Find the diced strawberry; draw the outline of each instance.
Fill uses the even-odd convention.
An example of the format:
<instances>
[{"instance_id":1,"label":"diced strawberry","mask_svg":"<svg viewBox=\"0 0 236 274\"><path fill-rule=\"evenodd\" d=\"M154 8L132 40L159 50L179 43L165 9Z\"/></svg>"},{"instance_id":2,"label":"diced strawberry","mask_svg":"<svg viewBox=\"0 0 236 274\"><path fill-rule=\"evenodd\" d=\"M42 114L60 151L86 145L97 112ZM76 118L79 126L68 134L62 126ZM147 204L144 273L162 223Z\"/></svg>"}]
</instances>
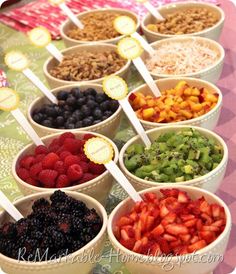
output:
<instances>
[{"instance_id":1,"label":"diced strawberry","mask_svg":"<svg viewBox=\"0 0 236 274\"><path fill-rule=\"evenodd\" d=\"M169 243L171 248L173 249L181 245L182 244L180 240L181 239L177 239L179 240L173 241Z\"/></svg>"},{"instance_id":2,"label":"diced strawberry","mask_svg":"<svg viewBox=\"0 0 236 274\"><path fill-rule=\"evenodd\" d=\"M153 202L157 197L155 193L152 193L148 192L150 193L145 193L144 196L146 200L146 201L151 202Z\"/></svg>"},{"instance_id":3,"label":"diced strawberry","mask_svg":"<svg viewBox=\"0 0 236 274\"><path fill-rule=\"evenodd\" d=\"M61 134L59 138L59 144L62 145L63 145L64 141L68 138L73 139L75 139L75 135L74 134L70 132L66 132L66 133Z\"/></svg>"},{"instance_id":4,"label":"diced strawberry","mask_svg":"<svg viewBox=\"0 0 236 274\"><path fill-rule=\"evenodd\" d=\"M150 231L153 227L155 220L156 219L152 216L147 216L146 225L146 231Z\"/></svg>"},{"instance_id":5,"label":"diced strawberry","mask_svg":"<svg viewBox=\"0 0 236 274\"><path fill-rule=\"evenodd\" d=\"M198 231L202 230L203 224L202 220L200 219L198 219L196 225L196 227Z\"/></svg>"},{"instance_id":6,"label":"diced strawberry","mask_svg":"<svg viewBox=\"0 0 236 274\"><path fill-rule=\"evenodd\" d=\"M195 235L192 239L191 237L190 243L193 244L198 241L199 241L199 237Z\"/></svg>"},{"instance_id":7,"label":"diced strawberry","mask_svg":"<svg viewBox=\"0 0 236 274\"><path fill-rule=\"evenodd\" d=\"M177 241L177 238L169 234L165 234L162 236L166 241L170 242Z\"/></svg>"},{"instance_id":8,"label":"diced strawberry","mask_svg":"<svg viewBox=\"0 0 236 274\"><path fill-rule=\"evenodd\" d=\"M213 221L211 217L207 214L206 213L202 213L201 216L201 218L205 220L207 222L204 224L209 225L213 222Z\"/></svg>"},{"instance_id":9,"label":"diced strawberry","mask_svg":"<svg viewBox=\"0 0 236 274\"><path fill-rule=\"evenodd\" d=\"M221 207L220 206L216 204L212 204L211 207L212 214L213 218L217 219L220 218Z\"/></svg>"},{"instance_id":10,"label":"diced strawberry","mask_svg":"<svg viewBox=\"0 0 236 274\"><path fill-rule=\"evenodd\" d=\"M169 254L171 250L169 245L167 241L161 237L158 239L158 242L161 248L162 253L167 254Z\"/></svg>"},{"instance_id":11,"label":"diced strawberry","mask_svg":"<svg viewBox=\"0 0 236 274\"><path fill-rule=\"evenodd\" d=\"M202 230L205 231L218 232L219 231L219 227L215 226L211 226L213 225L209 226L203 225Z\"/></svg>"},{"instance_id":12,"label":"diced strawberry","mask_svg":"<svg viewBox=\"0 0 236 274\"><path fill-rule=\"evenodd\" d=\"M181 240L185 243L188 243L190 240L192 236L189 234L184 234L179 236Z\"/></svg>"},{"instance_id":13,"label":"diced strawberry","mask_svg":"<svg viewBox=\"0 0 236 274\"><path fill-rule=\"evenodd\" d=\"M116 239L120 240L121 235L120 232L120 228L117 226L115 226L113 230L113 233L116 238Z\"/></svg>"},{"instance_id":14,"label":"diced strawberry","mask_svg":"<svg viewBox=\"0 0 236 274\"><path fill-rule=\"evenodd\" d=\"M41 154L47 154L49 152L47 147L43 145L40 145L36 147L34 152L35 152L36 155Z\"/></svg>"},{"instance_id":15,"label":"diced strawberry","mask_svg":"<svg viewBox=\"0 0 236 274\"><path fill-rule=\"evenodd\" d=\"M217 221L216 221L210 225L218 227L220 227L226 224L224 223L226 222L225 219L221 219Z\"/></svg>"},{"instance_id":16,"label":"diced strawberry","mask_svg":"<svg viewBox=\"0 0 236 274\"><path fill-rule=\"evenodd\" d=\"M212 242L216 239L216 235L215 232L207 231L200 231L199 234L200 238L206 241L207 245L208 244Z\"/></svg>"},{"instance_id":17,"label":"diced strawberry","mask_svg":"<svg viewBox=\"0 0 236 274\"><path fill-rule=\"evenodd\" d=\"M137 213L136 212L132 212L129 217L131 219L135 222L138 221L139 217Z\"/></svg>"},{"instance_id":18,"label":"diced strawberry","mask_svg":"<svg viewBox=\"0 0 236 274\"><path fill-rule=\"evenodd\" d=\"M169 224L174 223L176 221L177 215L174 213L171 212L167 214L161 222L163 226L165 226Z\"/></svg>"},{"instance_id":19,"label":"diced strawberry","mask_svg":"<svg viewBox=\"0 0 236 274\"><path fill-rule=\"evenodd\" d=\"M188 247L185 245L182 246L181 244L180 246L178 246L174 248L174 252L176 256L180 255L184 255L190 253L188 251Z\"/></svg>"},{"instance_id":20,"label":"diced strawberry","mask_svg":"<svg viewBox=\"0 0 236 274\"><path fill-rule=\"evenodd\" d=\"M56 153L52 152L48 154L47 154L44 158L42 162L43 169L44 168L49 169L53 169L56 162L60 159L58 155Z\"/></svg>"},{"instance_id":21,"label":"diced strawberry","mask_svg":"<svg viewBox=\"0 0 236 274\"><path fill-rule=\"evenodd\" d=\"M188 203L189 199L189 198L186 192L180 191L179 190L178 198L178 202L181 203Z\"/></svg>"},{"instance_id":22,"label":"diced strawberry","mask_svg":"<svg viewBox=\"0 0 236 274\"><path fill-rule=\"evenodd\" d=\"M137 223L136 222L134 226L135 238L136 240L140 240L141 238L141 233L142 235L141 231L142 229L141 225L142 227L140 219Z\"/></svg>"},{"instance_id":23,"label":"diced strawberry","mask_svg":"<svg viewBox=\"0 0 236 274\"><path fill-rule=\"evenodd\" d=\"M195 219L195 216L193 214L189 214L185 215L187 214L182 214L180 217L183 222L189 221L190 220Z\"/></svg>"},{"instance_id":24,"label":"diced strawberry","mask_svg":"<svg viewBox=\"0 0 236 274\"><path fill-rule=\"evenodd\" d=\"M194 219L184 222L184 225L189 228L190 227L192 227L196 225L197 219Z\"/></svg>"},{"instance_id":25,"label":"diced strawberry","mask_svg":"<svg viewBox=\"0 0 236 274\"><path fill-rule=\"evenodd\" d=\"M135 222L130 218L125 216L123 217L121 217L118 222L117 225L117 226L121 227L127 225L131 225Z\"/></svg>"},{"instance_id":26,"label":"diced strawberry","mask_svg":"<svg viewBox=\"0 0 236 274\"><path fill-rule=\"evenodd\" d=\"M166 231L171 234L174 235L184 234L188 234L188 228L183 225L179 224L170 224L166 226Z\"/></svg>"},{"instance_id":27,"label":"diced strawberry","mask_svg":"<svg viewBox=\"0 0 236 274\"><path fill-rule=\"evenodd\" d=\"M137 240L139 241L136 241L134 247L133 246L133 251L137 253L140 253L142 247L142 243L141 240Z\"/></svg>"},{"instance_id":28,"label":"diced strawberry","mask_svg":"<svg viewBox=\"0 0 236 274\"><path fill-rule=\"evenodd\" d=\"M172 197L177 198L179 194L179 190L177 189L161 189L160 192L166 197Z\"/></svg>"},{"instance_id":29,"label":"diced strawberry","mask_svg":"<svg viewBox=\"0 0 236 274\"><path fill-rule=\"evenodd\" d=\"M23 156L25 157L21 158L19 165L20 163L20 167L22 167L28 169L35 163L35 157L30 155L26 155L28 156Z\"/></svg>"},{"instance_id":30,"label":"diced strawberry","mask_svg":"<svg viewBox=\"0 0 236 274\"><path fill-rule=\"evenodd\" d=\"M161 251L160 245L157 243L155 243L151 246L150 251L150 255L154 256L158 256L161 255L162 252Z\"/></svg>"},{"instance_id":31,"label":"diced strawberry","mask_svg":"<svg viewBox=\"0 0 236 274\"><path fill-rule=\"evenodd\" d=\"M121 244L128 249L131 250L134 248L135 243L135 239L130 238L126 240L125 240L121 238L120 241Z\"/></svg>"},{"instance_id":32,"label":"diced strawberry","mask_svg":"<svg viewBox=\"0 0 236 274\"><path fill-rule=\"evenodd\" d=\"M200 210L202 213L206 213L207 215L211 216L211 208L207 201L203 201L200 205Z\"/></svg>"},{"instance_id":33,"label":"diced strawberry","mask_svg":"<svg viewBox=\"0 0 236 274\"><path fill-rule=\"evenodd\" d=\"M121 238L126 241L130 239L130 237L128 235L127 231L123 229L121 229Z\"/></svg>"},{"instance_id":34,"label":"diced strawberry","mask_svg":"<svg viewBox=\"0 0 236 274\"><path fill-rule=\"evenodd\" d=\"M161 218L163 218L170 212L166 206L164 205L162 205L160 209L160 214Z\"/></svg>"},{"instance_id":35,"label":"diced strawberry","mask_svg":"<svg viewBox=\"0 0 236 274\"><path fill-rule=\"evenodd\" d=\"M203 248L207 245L205 240L201 240L193 244L188 246L188 250L191 254L192 253L195 251L199 250Z\"/></svg>"},{"instance_id":36,"label":"diced strawberry","mask_svg":"<svg viewBox=\"0 0 236 274\"><path fill-rule=\"evenodd\" d=\"M159 225L151 231L151 235L155 238L157 238L165 232L165 230L162 224Z\"/></svg>"}]
</instances>

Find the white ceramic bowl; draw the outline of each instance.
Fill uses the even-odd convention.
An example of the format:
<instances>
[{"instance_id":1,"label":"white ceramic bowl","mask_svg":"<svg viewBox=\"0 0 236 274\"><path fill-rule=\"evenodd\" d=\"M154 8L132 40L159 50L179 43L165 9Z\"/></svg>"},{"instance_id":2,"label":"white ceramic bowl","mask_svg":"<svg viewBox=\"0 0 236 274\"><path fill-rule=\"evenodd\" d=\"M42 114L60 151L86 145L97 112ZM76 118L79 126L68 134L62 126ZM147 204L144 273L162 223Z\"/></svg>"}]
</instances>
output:
<instances>
[{"instance_id":1,"label":"white ceramic bowl","mask_svg":"<svg viewBox=\"0 0 236 274\"><path fill-rule=\"evenodd\" d=\"M122 110L120 106L115 113L105 120L97 124L86 127L74 129L73 130L69 129L59 129L51 128L41 125L37 123L32 119L32 115L35 109L42 107L42 105L47 104L49 101L45 96L41 97L35 99L30 105L27 112L27 117L29 121L38 134L39 136L43 136L55 133L59 133L79 131L87 131L96 132L100 134L104 135L110 138L114 138L119 127L120 123ZM59 91L64 90L69 92L73 87L79 87L82 92L88 88L94 88L98 93L103 93L103 89L101 85L95 84L76 84L70 85L61 87L51 90L52 93L56 95Z\"/></svg>"},{"instance_id":2,"label":"white ceramic bowl","mask_svg":"<svg viewBox=\"0 0 236 274\"><path fill-rule=\"evenodd\" d=\"M76 199L82 201L86 204L88 208L94 208L102 219L103 223L101 230L95 238L82 248L77 251L57 260L57 262L48 261L40 262L35 262L19 261L6 256L0 253L0 264L3 271L9 274L55 274L65 274L63 273L77 274L79 268L81 273L85 274L89 274L92 270L95 265L94 262L87 260L83 260L84 254L94 254L94 259L101 254L104 244L106 237L107 218L107 214L105 208L98 202L94 199L86 195L76 192L66 191L66 194ZM44 198L48 199L54 191L53 190L45 192L34 194L20 199L16 202L14 204L24 217L32 212L32 206L35 200L40 198ZM9 221L13 221L5 211L0 215L0 225L1 225Z\"/></svg>"},{"instance_id":3,"label":"white ceramic bowl","mask_svg":"<svg viewBox=\"0 0 236 274\"><path fill-rule=\"evenodd\" d=\"M139 119L145 129L148 130L154 128L172 125L186 125L197 126L212 130L215 128L218 122L221 111L223 97L221 92L219 88L209 82L202 80L194 78L176 78L169 78L156 80L155 82L161 92L175 87L179 81L185 81L192 87L203 88L207 88L210 92L219 94L217 105L207 113L199 117L183 121L171 123L159 123L147 121ZM153 95L148 86L145 84L133 90L132 93L141 93L145 95Z\"/></svg>"},{"instance_id":4,"label":"white ceramic bowl","mask_svg":"<svg viewBox=\"0 0 236 274\"><path fill-rule=\"evenodd\" d=\"M210 48L214 49L219 52L220 57L219 58L217 62L216 62L212 65L194 73L191 73L179 75L159 74L154 73L150 72L150 73L154 79L166 78L177 77L190 77L197 78L214 83L216 83L219 79L221 75L223 68L223 64L225 56L225 52L223 47L218 43L210 39L201 37L187 36L182 36L178 37L175 37L167 39L165 39L151 43L151 46L155 49L156 49L160 46L166 43L176 42L187 41L191 41L193 40L208 44ZM148 53L144 52L143 53L141 57L144 62L148 57Z\"/></svg>"},{"instance_id":5,"label":"white ceramic bowl","mask_svg":"<svg viewBox=\"0 0 236 274\"><path fill-rule=\"evenodd\" d=\"M199 2L195 2L187 1L185 2L181 2L168 4L161 6L157 9L163 16L163 17L174 12L184 10L188 8L205 8L212 12L213 12L218 15L217 16L219 20L215 25L202 31L193 33L191 34L185 34L181 36L187 36L191 35L204 37L218 41L224 25L225 17L224 11L220 8L215 5L209 3ZM168 38L179 36L180 35L173 35L163 34L152 31L150 31L147 27L148 24L152 24L156 22L156 19L149 13L143 17L142 23L141 21L141 26L145 36L150 43L163 39Z\"/></svg>"},{"instance_id":6,"label":"white ceramic bowl","mask_svg":"<svg viewBox=\"0 0 236 274\"><path fill-rule=\"evenodd\" d=\"M54 57L50 57L44 64L43 68L44 74L47 80L50 87L53 88L59 87L67 85L82 83L90 84L91 83L101 84L103 82L104 78L105 77L87 81L69 81L58 79L50 74L50 70L55 67L58 63L58 62ZM83 44L75 46L63 50L60 52L64 55L66 55L83 51L95 52L95 53L99 52L103 52L107 50L111 50L115 51L117 50L117 46L111 44L101 43L90 43L88 44ZM113 74L124 78L126 78L128 74L129 68L131 62L129 59L122 68Z\"/></svg>"},{"instance_id":7,"label":"white ceramic bowl","mask_svg":"<svg viewBox=\"0 0 236 274\"><path fill-rule=\"evenodd\" d=\"M207 137L213 138L218 144L222 146L223 155L223 159L215 169L205 175L188 181L180 182L161 183L157 182L153 182L146 180L140 178L128 171L124 164L124 156L126 151L129 146L135 143L142 143L139 136L136 136L129 140L122 148L120 152L119 159L119 164L121 169L125 175L137 191L140 191L149 188L157 186L170 185L176 187L180 185L188 186L192 186L202 188L214 193L219 188L220 184L224 177L228 160L228 150L227 146L222 138L218 135L213 132L203 128L191 126L194 129L198 131L202 134ZM178 132L182 129L190 127L188 126L169 126L167 127L162 127L153 129L146 131L147 134L152 142L158 138L158 136L171 131Z\"/></svg>"},{"instance_id":8,"label":"white ceramic bowl","mask_svg":"<svg viewBox=\"0 0 236 274\"><path fill-rule=\"evenodd\" d=\"M110 241L122 260L131 274L164 274L168 273L173 274L212 274L214 270L221 261L220 257L223 261L223 256L225 252L229 239L232 223L230 211L224 201L215 195L205 190L187 186L178 186L179 189L187 192L191 198L197 199L204 196L209 203L216 203L224 208L226 216L226 227L220 236L213 242L204 248L196 252L194 256L185 257L181 256L181 258L186 258L186 261L181 264L180 256L176 256L156 257L154 261L151 257L139 254L129 250L120 244L114 235L113 230L118 220L129 212L133 205L133 201L129 198L121 202L112 212L108 221L108 233ZM147 192L155 192L160 198L160 189L169 188L164 186L162 187L155 187L141 192L142 195Z\"/></svg>"},{"instance_id":9,"label":"white ceramic bowl","mask_svg":"<svg viewBox=\"0 0 236 274\"><path fill-rule=\"evenodd\" d=\"M83 193L92 197L99 201L100 203L104 204L111 189L113 181L113 178L107 170L97 177L89 181L82 184L64 188L60 190L77 191ZM35 193L44 192L52 189L38 187L34 186L27 183L20 179L16 172L16 168L18 167L19 161L24 155L32 154L33 150L34 150L35 146L34 144L30 143L17 154L13 161L12 166L12 174L18 186L22 193L26 196ZM106 139L112 146L114 150L114 161L117 162L118 160L118 150L115 144L111 140L104 136L100 134L92 132L84 131L80 131L78 132L73 132L76 136L78 138L82 137L85 134L90 133L96 136ZM41 140L47 145L55 138L59 137L62 134L60 133L44 136ZM55 188L51 190L56 190Z\"/></svg>"},{"instance_id":10,"label":"white ceramic bowl","mask_svg":"<svg viewBox=\"0 0 236 274\"><path fill-rule=\"evenodd\" d=\"M68 47L74 46L79 44L96 43L102 43L117 44L117 43L120 39L124 38L124 35L121 35L115 38L111 39L102 40L96 41L88 41L78 40L71 38L66 34L68 30L72 27L74 27L73 23L68 19L60 26L60 33L63 40L67 48ZM130 17L136 21L137 25L137 31L140 27L140 21L138 16L134 13L128 10L117 8L105 8L101 9L91 10L79 13L77 16L80 19L95 12L99 12L104 13L108 12L115 13L120 13L121 15L125 15Z\"/></svg>"}]
</instances>

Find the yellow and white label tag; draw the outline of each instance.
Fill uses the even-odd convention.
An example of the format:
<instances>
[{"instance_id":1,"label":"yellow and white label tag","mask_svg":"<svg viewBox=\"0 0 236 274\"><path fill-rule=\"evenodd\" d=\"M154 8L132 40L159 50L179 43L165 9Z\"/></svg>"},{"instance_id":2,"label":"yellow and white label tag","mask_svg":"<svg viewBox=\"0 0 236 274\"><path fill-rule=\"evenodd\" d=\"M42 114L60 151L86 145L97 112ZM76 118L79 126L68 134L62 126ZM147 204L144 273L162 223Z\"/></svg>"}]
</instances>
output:
<instances>
[{"instance_id":1,"label":"yellow and white label tag","mask_svg":"<svg viewBox=\"0 0 236 274\"><path fill-rule=\"evenodd\" d=\"M105 77L104 81L103 82L103 89L106 94L111 98L115 100L121 100L125 98L127 96L128 92L128 87L125 81L120 77L111 75L112 76Z\"/></svg>"},{"instance_id":2,"label":"yellow and white label tag","mask_svg":"<svg viewBox=\"0 0 236 274\"><path fill-rule=\"evenodd\" d=\"M137 27L135 22L131 17L127 16L119 16L114 20L113 24L116 31L123 35L130 35L135 32Z\"/></svg>"},{"instance_id":3,"label":"yellow and white label tag","mask_svg":"<svg viewBox=\"0 0 236 274\"><path fill-rule=\"evenodd\" d=\"M26 56L22 53L18 51L10 51L12 52L8 52L5 56L5 62L8 67L13 70L20 71L22 71L28 67L29 63L29 62Z\"/></svg>"},{"instance_id":4,"label":"yellow and white label tag","mask_svg":"<svg viewBox=\"0 0 236 274\"><path fill-rule=\"evenodd\" d=\"M19 96L16 91L13 90L9 88L3 87L4 88L0 88L0 109L4 111L11 111L18 108L19 104Z\"/></svg>"},{"instance_id":5,"label":"yellow and white label tag","mask_svg":"<svg viewBox=\"0 0 236 274\"><path fill-rule=\"evenodd\" d=\"M99 137L95 137L90 139L85 143L84 147L84 151L87 157L93 162L97 164L106 164L112 160L114 152L113 153L113 149L110 143L104 139Z\"/></svg>"},{"instance_id":6,"label":"yellow and white label tag","mask_svg":"<svg viewBox=\"0 0 236 274\"><path fill-rule=\"evenodd\" d=\"M30 40L33 45L40 47L46 47L51 41L51 35L49 31L46 28L42 27L39 27L32 29L28 34Z\"/></svg>"},{"instance_id":7,"label":"yellow and white label tag","mask_svg":"<svg viewBox=\"0 0 236 274\"><path fill-rule=\"evenodd\" d=\"M118 53L119 53L121 57L132 60L141 56L143 49L140 44L140 43L137 39L130 37L126 37L119 41L118 46Z\"/></svg>"},{"instance_id":8,"label":"yellow and white label tag","mask_svg":"<svg viewBox=\"0 0 236 274\"><path fill-rule=\"evenodd\" d=\"M65 0L49 0L50 3L54 5L59 5L65 2Z\"/></svg>"}]
</instances>

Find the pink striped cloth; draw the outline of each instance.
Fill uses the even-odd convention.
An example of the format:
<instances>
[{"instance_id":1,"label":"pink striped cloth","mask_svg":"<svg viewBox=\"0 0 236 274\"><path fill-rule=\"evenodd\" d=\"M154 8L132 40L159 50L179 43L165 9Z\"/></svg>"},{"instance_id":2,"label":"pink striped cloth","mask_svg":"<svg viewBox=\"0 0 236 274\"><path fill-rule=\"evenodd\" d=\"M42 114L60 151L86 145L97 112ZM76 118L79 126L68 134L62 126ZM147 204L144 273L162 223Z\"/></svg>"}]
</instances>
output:
<instances>
[{"instance_id":1,"label":"pink striped cloth","mask_svg":"<svg viewBox=\"0 0 236 274\"><path fill-rule=\"evenodd\" d=\"M33 28L37 26L43 26L49 29L54 39L60 39L58 27L66 18L62 11L57 7L53 6L46 0L37 0L25 5L21 7L12 9L4 13L0 14L0 22L1 22L19 31L26 32ZM145 8L142 4L138 4L135 0L123 0L125 1L109 0L68 0L67 3L73 12L77 14L80 12L87 10L108 7L118 7L127 9L133 11L142 16L147 12ZM156 6L172 2L176 2L179 0L151 0L151 3ZM210 2L216 4L218 3L218 0L205 0L206 2Z\"/></svg>"}]
</instances>

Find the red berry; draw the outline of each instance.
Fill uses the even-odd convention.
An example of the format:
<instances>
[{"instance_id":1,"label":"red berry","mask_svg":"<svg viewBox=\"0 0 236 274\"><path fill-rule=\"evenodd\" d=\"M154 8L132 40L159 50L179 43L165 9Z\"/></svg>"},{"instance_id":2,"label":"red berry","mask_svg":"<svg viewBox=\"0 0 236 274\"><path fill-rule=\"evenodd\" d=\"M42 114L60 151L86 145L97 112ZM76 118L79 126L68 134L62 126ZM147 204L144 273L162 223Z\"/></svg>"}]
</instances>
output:
<instances>
[{"instance_id":1,"label":"red berry","mask_svg":"<svg viewBox=\"0 0 236 274\"><path fill-rule=\"evenodd\" d=\"M55 170L60 174L65 174L66 170L65 165L64 167L64 162L62 161L57 161L54 166L54 170Z\"/></svg>"},{"instance_id":2,"label":"red berry","mask_svg":"<svg viewBox=\"0 0 236 274\"><path fill-rule=\"evenodd\" d=\"M43 168L53 168L55 164L59 159L59 157L56 153L52 152L47 155L45 157L42 162Z\"/></svg>"},{"instance_id":3,"label":"red berry","mask_svg":"<svg viewBox=\"0 0 236 274\"><path fill-rule=\"evenodd\" d=\"M74 164L70 166L67 171L67 175L69 179L69 180L73 181L80 180L78 179L82 178L83 174L83 171L81 167L79 166L81 165L75 164Z\"/></svg>"},{"instance_id":4,"label":"red berry","mask_svg":"<svg viewBox=\"0 0 236 274\"><path fill-rule=\"evenodd\" d=\"M85 161L80 161L79 165L80 165L83 171L83 173L87 173L89 169L89 167L88 163L84 162Z\"/></svg>"},{"instance_id":5,"label":"red berry","mask_svg":"<svg viewBox=\"0 0 236 274\"><path fill-rule=\"evenodd\" d=\"M66 139L65 140L63 146L65 149L66 150L67 150L74 154L79 153L80 149L83 145L83 142L82 141L77 139L68 138Z\"/></svg>"},{"instance_id":6,"label":"red berry","mask_svg":"<svg viewBox=\"0 0 236 274\"><path fill-rule=\"evenodd\" d=\"M89 170L92 174L96 174L98 175L102 174L105 170L105 169L104 165L96 164L92 162L89 162Z\"/></svg>"},{"instance_id":7,"label":"red berry","mask_svg":"<svg viewBox=\"0 0 236 274\"><path fill-rule=\"evenodd\" d=\"M18 168L17 171L17 175L24 181L30 177L30 174L28 170L24 168Z\"/></svg>"},{"instance_id":8,"label":"red berry","mask_svg":"<svg viewBox=\"0 0 236 274\"><path fill-rule=\"evenodd\" d=\"M96 137L95 135L88 133L83 136L83 140L87 140L91 138Z\"/></svg>"},{"instance_id":9,"label":"red berry","mask_svg":"<svg viewBox=\"0 0 236 274\"><path fill-rule=\"evenodd\" d=\"M50 152L52 152L57 153L60 148L61 148L59 144L50 144L48 148Z\"/></svg>"},{"instance_id":10,"label":"red berry","mask_svg":"<svg viewBox=\"0 0 236 274\"><path fill-rule=\"evenodd\" d=\"M43 145L40 145L35 148L35 153L36 155L41 154L47 154L48 152L48 148L47 147Z\"/></svg>"},{"instance_id":11,"label":"red berry","mask_svg":"<svg viewBox=\"0 0 236 274\"><path fill-rule=\"evenodd\" d=\"M74 134L70 132L65 132L67 133L63 133L59 138L59 144L62 145L63 145L63 144L66 138L67 139L68 138L75 139L75 135Z\"/></svg>"},{"instance_id":12,"label":"red berry","mask_svg":"<svg viewBox=\"0 0 236 274\"><path fill-rule=\"evenodd\" d=\"M71 185L70 182L70 181L66 175L62 174L57 178L56 185L56 187L59 188L69 187Z\"/></svg>"},{"instance_id":13,"label":"red berry","mask_svg":"<svg viewBox=\"0 0 236 274\"><path fill-rule=\"evenodd\" d=\"M30 172L30 176L33 178L37 178L38 174L42 171L42 163L40 162L38 163L37 163L32 166L31 165Z\"/></svg>"},{"instance_id":14,"label":"red berry","mask_svg":"<svg viewBox=\"0 0 236 274\"><path fill-rule=\"evenodd\" d=\"M79 180L79 184L81 184L91 180L97 177L98 176L90 173L84 173L83 177Z\"/></svg>"},{"instance_id":15,"label":"red berry","mask_svg":"<svg viewBox=\"0 0 236 274\"><path fill-rule=\"evenodd\" d=\"M64 161L64 160L67 156L72 155L71 152L67 151L62 151L59 155L61 160Z\"/></svg>"},{"instance_id":16,"label":"red berry","mask_svg":"<svg viewBox=\"0 0 236 274\"><path fill-rule=\"evenodd\" d=\"M28 169L35 163L35 159L32 155L28 155L24 157L20 160L20 166L25 168Z\"/></svg>"},{"instance_id":17,"label":"red berry","mask_svg":"<svg viewBox=\"0 0 236 274\"><path fill-rule=\"evenodd\" d=\"M58 177L58 172L54 170L49 169L45 169L40 172L38 177L41 183L44 187L51 188L55 187L56 181L57 175Z\"/></svg>"},{"instance_id":18,"label":"red berry","mask_svg":"<svg viewBox=\"0 0 236 274\"><path fill-rule=\"evenodd\" d=\"M72 165L75 164L80 164L80 158L78 156L74 155L70 155L66 157L64 161L64 164L66 168L67 168Z\"/></svg>"},{"instance_id":19,"label":"red berry","mask_svg":"<svg viewBox=\"0 0 236 274\"><path fill-rule=\"evenodd\" d=\"M87 162L87 163L91 161L87 158L87 157L83 151L82 153L81 153L78 155L81 161Z\"/></svg>"},{"instance_id":20,"label":"red berry","mask_svg":"<svg viewBox=\"0 0 236 274\"><path fill-rule=\"evenodd\" d=\"M39 187L39 182L38 181L34 179L29 177L29 178L24 181L31 185L38 187Z\"/></svg>"},{"instance_id":21,"label":"red berry","mask_svg":"<svg viewBox=\"0 0 236 274\"><path fill-rule=\"evenodd\" d=\"M36 154L35 161L36 163L41 162L42 162L46 155L47 154L38 154L37 156Z\"/></svg>"}]
</instances>

